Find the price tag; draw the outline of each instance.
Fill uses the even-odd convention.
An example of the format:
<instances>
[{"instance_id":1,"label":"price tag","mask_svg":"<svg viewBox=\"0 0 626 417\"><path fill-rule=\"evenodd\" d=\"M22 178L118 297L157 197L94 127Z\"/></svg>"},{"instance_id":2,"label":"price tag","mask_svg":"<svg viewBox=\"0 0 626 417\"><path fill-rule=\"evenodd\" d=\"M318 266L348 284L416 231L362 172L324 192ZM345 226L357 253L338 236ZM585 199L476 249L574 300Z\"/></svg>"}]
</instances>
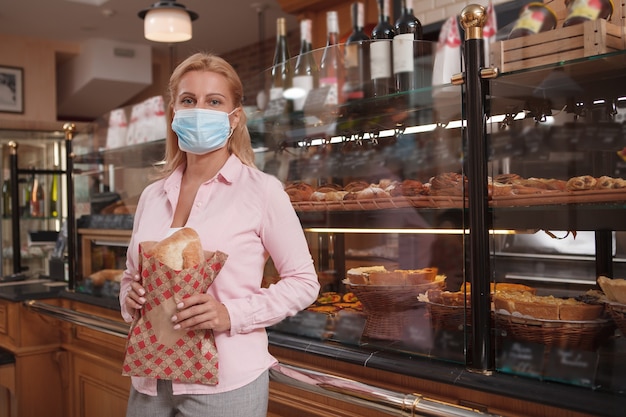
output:
<instances>
[{"instance_id":1,"label":"price tag","mask_svg":"<svg viewBox=\"0 0 626 417\"><path fill-rule=\"evenodd\" d=\"M498 368L502 371L520 375L535 376L541 376L543 367L544 359L545 346L538 344L521 342L513 340L505 339L503 342L502 352L498 360Z\"/></svg>"},{"instance_id":2,"label":"price tag","mask_svg":"<svg viewBox=\"0 0 626 417\"><path fill-rule=\"evenodd\" d=\"M598 358L597 354L593 352L573 349L563 349L555 348L550 351L549 357L544 374L544 378L558 381L562 381L577 385L589 387L593 386L597 366Z\"/></svg>"},{"instance_id":3,"label":"price tag","mask_svg":"<svg viewBox=\"0 0 626 417\"><path fill-rule=\"evenodd\" d=\"M330 92L330 86L324 86L310 91L307 96L306 100L304 104L303 110L305 114L320 114L324 113L328 111L326 104L328 96Z\"/></svg>"},{"instance_id":4,"label":"price tag","mask_svg":"<svg viewBox=\"0 0 626 417\"><path fill-rule=\"evenodd\" d=\"M264 113L264 117L268 119L279 117L285 113L287 109L287 103L288 105L287 99L283 98L276 98L278 99L273 99L268 102L267 107Z\"/></svg>"}]
</instances>

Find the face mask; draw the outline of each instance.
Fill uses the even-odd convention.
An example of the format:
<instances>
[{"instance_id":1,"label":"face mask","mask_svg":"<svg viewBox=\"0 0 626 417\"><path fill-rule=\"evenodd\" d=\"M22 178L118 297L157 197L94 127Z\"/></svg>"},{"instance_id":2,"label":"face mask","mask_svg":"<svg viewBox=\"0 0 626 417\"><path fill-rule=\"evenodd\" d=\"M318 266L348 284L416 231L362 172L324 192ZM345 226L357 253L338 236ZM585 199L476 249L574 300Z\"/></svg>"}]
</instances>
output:
<instances>
[{"instance_id":1,"label":"face mask","mask_svg":"<svg viewBox=\"0 0 626 417\"><path fill-rule=\"evenodd\" d=\"M171 127L178 137L178 143L181 150L192 154L202 155L224 147L232 133L229 117L236 109L228 113L220 111L206 109L195 108L191 109L182 109L175 112Z\"/></svg>"}]
</instances>

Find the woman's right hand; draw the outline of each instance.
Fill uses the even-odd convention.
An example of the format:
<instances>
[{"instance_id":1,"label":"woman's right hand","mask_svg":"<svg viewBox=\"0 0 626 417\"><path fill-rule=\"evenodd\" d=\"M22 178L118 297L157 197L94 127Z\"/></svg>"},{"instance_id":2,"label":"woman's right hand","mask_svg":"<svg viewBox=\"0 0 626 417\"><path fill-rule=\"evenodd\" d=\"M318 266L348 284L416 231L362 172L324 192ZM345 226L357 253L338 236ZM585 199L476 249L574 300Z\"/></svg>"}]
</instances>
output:
<instances>
[{"instance_id":1,"label":"woman's right hand","mask_svg":"<svg viewBox=\"0 0 626 417\"><path fill-rule=\"evenodd\" d=\"M130 289L125 299L125 304L129 312L133 310L137 310L142 308L146 301L144 296L146 292L140 282L140 278L139 274L133 275L133 282L131 282Z\"/></svg>"}]
</instances>

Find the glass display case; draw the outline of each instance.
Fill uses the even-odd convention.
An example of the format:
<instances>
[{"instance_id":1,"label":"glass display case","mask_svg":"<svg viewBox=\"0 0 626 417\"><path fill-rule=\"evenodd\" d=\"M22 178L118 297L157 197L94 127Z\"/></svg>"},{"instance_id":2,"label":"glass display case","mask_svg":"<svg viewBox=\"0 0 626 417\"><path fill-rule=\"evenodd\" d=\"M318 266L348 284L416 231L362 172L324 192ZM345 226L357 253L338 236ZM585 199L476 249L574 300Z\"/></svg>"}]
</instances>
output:
<instances>
[{"instance_id":1,"label":"glass display case","mask_svg":"<svg viewBox=\"0 0 626 417\"><path fill-rule=\"evenodd\" d=\"M570 182L587 176L623 185L626 165L621 85L626 64L624 51L499 74L491 80L482 80L480 94L471 96L470 67L461 81L466 85L432 84L436 44L416 41L421 71L429 76L414 90L350 101L330 101L332 88L314 83L311 91L268 92L272 85L272 70L266 72L267 97L273 98L262 109L246 108L258 168L281 179L304 228L321 284L319 299L309 308L269 329L271 343L317 350L349 362L361 357L386 371L411 374L426 362L446 363L488 374L512 375L532 381L547 381L621 396L626 385L623 315L601 299L597 277L626 278L624 206L626 187L574 191ZM87 135L75 138L76 203L82 267L77 278L77 291L88 291L88 277L100 267L122 269L123 247L132 226L133 207L154 166L163 157L163 140L108 146L113 111ZM603 307L595 319L533 319L495 305L496 295L511 293L541 297ZM270 260L266 267L263 286L280 279ZM314 50L314 61L319 62L324 50ZM485 149L475 152L478 141Z\"/></svg>"},{"instance_id":2,"label":"glass display case","mask_svg":"<svg viewBox=\"0 0 626 417\"><path fill-rule=\"evenodd\" d=\"M63 219L67 218L66 174L65 138L63 129L46 131L18 130L0 130L1 164L3 175L2 236L2 277L29 278L47 277L51 274L49 262L54 250ZM64 275L54 277L63 281Z\"/></svg>"}]
</instances>

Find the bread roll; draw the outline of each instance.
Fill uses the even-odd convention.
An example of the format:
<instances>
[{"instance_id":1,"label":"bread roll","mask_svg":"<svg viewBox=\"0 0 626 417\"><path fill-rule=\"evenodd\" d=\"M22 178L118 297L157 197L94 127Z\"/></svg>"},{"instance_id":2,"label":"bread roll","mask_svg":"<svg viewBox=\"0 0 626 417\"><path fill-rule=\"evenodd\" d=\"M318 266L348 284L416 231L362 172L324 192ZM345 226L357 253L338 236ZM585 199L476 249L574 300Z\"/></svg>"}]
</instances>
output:
<instances>
[{"instance_id":1,"label":"bread roll","mask_svg":"<svg viewBox=\"0 0 626 417\"><path fill-rule=\"evenodd\" d=\"M568 180L566 184L566 190L571 191L591 190L595 188L597 183L597 179L591 176L587 175L573 177Z\"/></svg>"},{"instance_id":2,"label":"bread roll","mask_svg":"<svg viewBox=\"0 0 626 417\"><path fill-rule=\"evenodd\" d=\"M104 269L91 274L89 277L91 280L93 285L98 286L103 285L107 281L113 281L120 282L124 271L116 269Z\"/></svg>"},{"instance_id":3,"label":"bread roll","mask_svg":"<svg viewBox=\"0 0 626 417\"><path fill-rule=\"evenodd\" d=\"M198 233L193 228L182 228L153 246L151 252L159 261L174 270L183 270L197 265L204 260L204 253Z\"/></svg>"}]
</instances>

